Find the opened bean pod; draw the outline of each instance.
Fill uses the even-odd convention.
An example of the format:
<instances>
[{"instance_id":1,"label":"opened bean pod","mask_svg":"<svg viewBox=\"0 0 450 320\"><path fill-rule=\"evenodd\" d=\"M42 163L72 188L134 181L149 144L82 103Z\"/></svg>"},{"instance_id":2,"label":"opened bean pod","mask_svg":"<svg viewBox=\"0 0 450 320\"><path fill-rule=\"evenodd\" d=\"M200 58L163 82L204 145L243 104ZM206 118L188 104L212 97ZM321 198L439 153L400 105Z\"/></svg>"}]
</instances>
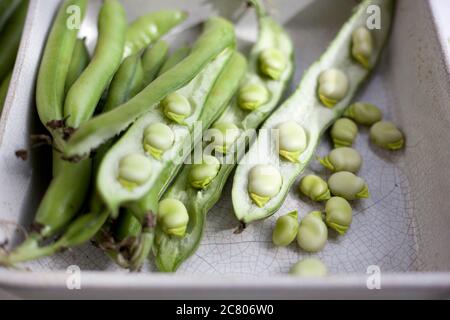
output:
<instances>
[{"instance_id":1,"label":"opened bean pod","mask_svg":"<svg viewBox=\"0 0 450 320\"><path fill-rule=\"evenodd\" d=\"M295 239L298 233L299 227L298 216L298 212L294 211L277 219L275 227L273 231L272 238L273 244L276 246L287 246L291 244Z\"/></svg>"},{"instance_id":2,"label":"opened bean pod","mask_svg":"<svg viewBox=\"0 0 450 320\"><path fill-rule=\"evenodd\" d=\"M353 43L352 35L355 30L365 26L368 18L368 7L376 5L381 9L380 29L373 33L374 40L371 55L372 66L378 59L382 49L388 37L393 15L393 0L365 0L356 8L352 17L343 27L336 38L321 57L305 74L296 92L272 114L259 131L263 133L274 131L282 123L294 121L303 129L307 137L306 149L298 156L298 162L284 161L279 161L280 157L279 150L274 147L275 139L267 134L260 134L256 142L250 149L237 168L234 179L232 193L233 206L236 217L244 223L266 218L278 210L286 197L292 185L308 164L313 155L322 133L338 119L342 116L360 86L368 76L370 72L354 59L349 49ZM263 201L255 201L254 185L252 171L255 166L269 164L273 165L271 171L278 174L271 187L269 201L266 194L261 194ZM281 180L280 189L278 184Z\"/></svg>"},{"instance_id":3,"label":"opened bean pod","mask_svg":"<svg viewBox=\"0 0 450 320\"><path fill-rule=\"evenodd\" d=\"M196 165L185 165L181 172L166 193L165 197L178 199L184 203L188 210L190 217L188 228L183 239L172 237L157 229L155 245L156 264L159 270L167 272L174 272L189 256L193 254L201 241L207 213L219 199L226 182L240 156L239 150L243 150L247 143L245 139L237 138L244 130L257 128L275 108L288 84L293 72L293 46L291 40L285 30L269 16L262 5L261 1L251 1L258 12L259 30L258 40L250 52L249 63L245 78L240 87L244 87L250 83L258 83L269 90L269 100L254 111L244 110L239 104L239 95L232 100L228 108L220 118L213 124L213 129L209 131L212 141L204 141L207 148L210 142L213 151L218 151L218 156L223 155L223 161L231 157L232 162L223 162L216 176L204 189L200 190L191 186L188 181L191 170ZM261 72L262 54L265 49L276 48L282 51L286 61L285 68L277 81ZM222 87L235 80L236 75L230 72ZM218 87L217 95L222 92L222 88ZM215 94L210 97L214 99ZM236 70L240 70L238 65Z\"/></svg>"},{"instance_id":4,"label":"opened bean pod","mask_svg":"<svg viewBox=\"0 0 450 320\"><path fill-rule=\"evenodd\" d=\"M353 215L352 214L352 209L348 201L343 198L339 197L333 197L327 201L325 209L326 216L325 221L328 227L334 230L340 234L340 235L344 235L348 230L352 222Z\"/></svg>"},{"instance_id":5,"label":"opened bean pod","mask_svg":"<svg viewBox=\"0 0 450 320\"><path fill-rule=\"evenodd\" d=\"M398 150L403 148L405 143L405 139L403 134L392 122L382 121L373 125L370 130L370 138L373 143L382 148L393 151Z\"/></svg>"},{"instance_id":6,"label":"opened bean pod","mask_svg":"<svg viewBox=\"0 0 450 320\"><path fill-rule=\"evenodd\" d=\"M319 160L322 165L333 172L337 172L346 171L356 173L360 170L363 161L361 155L356 149L345 147L332 150L325 158Z\"/></svg>"},{"instance_id":7,"label":"opened bean pod","mask_svg":"<svg viewBox=\"0 0 450 320\"><path fill-rule=\"evenodd\" d=\"M315 211L310 213L305 217L301 220L297 236L297 243L301 249L311 253L317 252L323 249L327 241L328 237L328 230L326 225L323 220L322 213L321 211Z\"/></svg>"},{"instance_id":8,"label":"opened bean pod","mask_svg":"<svg viewBox=\"0 0 450 320\"><path fill-rule=\"evenodd\" d=\"M233 28L229 22L221 18L211 18L206 22L204 31L200 38L196 41L190 54L182 61L155 80L136 96L129 101L111 111L95 117L79 128L70 138L69 141L58 146L64 151L65 157L75 159L87 157L91 151L126 129L141 116L158 105L160 101L170 94L186 86L213 60L227 48L234 46L235 42Z\"/></svg>"},{"instance_id":9,"label":"opened bean pod","mask_svg":"<svg viewBox=\"0 0 450 320\"><path fill-rule=\"evenodd\" d=\"M144 80L143 87L145 87L153 81L156 77L160 71L167 59L169 51L169 47L166 41L160 40L153 45L149 47L143 52L142 57L142 65L144 76Z\"/></svg>"},{"instance_id":10,"label":"opened bean pod","mask_svg":"<svg viewBox=\"0 0 450 320\"><path fill-rule=\"evenodd\" d=\"M296 276L310 278L325 277L328 273L327 268L319 259L315 258L307 258L298 262L291 268L290 273L291 275Z\"/></svg>"},{"instance_id":11,"label":"opened bean pod","mask_svg":"<svg viewBox=\"0 0 450 320\"><path fill-rule=\"evenodd\" d=\"M299 191L313 201L318 202L327 200L331 197L329 188L327 183L321 178L317 176L313 175L308 175L303 177L299 185Z\"/></svg>"}]
</instances>

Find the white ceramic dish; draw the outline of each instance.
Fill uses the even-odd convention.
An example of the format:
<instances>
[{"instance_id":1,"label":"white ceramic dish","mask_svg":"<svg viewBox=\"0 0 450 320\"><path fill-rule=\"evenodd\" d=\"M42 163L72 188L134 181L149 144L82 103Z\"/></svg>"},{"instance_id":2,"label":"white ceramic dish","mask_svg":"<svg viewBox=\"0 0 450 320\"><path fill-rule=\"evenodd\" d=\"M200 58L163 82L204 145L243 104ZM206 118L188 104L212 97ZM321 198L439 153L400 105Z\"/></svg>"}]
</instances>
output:
<instances>
[{"instance_id":1,"label":"white ceramic dish","mask_svg":"<svg viewBox=\"0 0 450 320\"><path fill-rule=\"evenodd\" d=\"M176 275L163 275L147 272L153 269L150 263L141 274L129 274L119 270L97 249L89 245L26 265L32 272L0 270L0 290L19 297L149 298L265 298L269 299L284 298L450 298L450 202L448 195L450 188L450 172L448 168L450 133L450 86L448 44L443 31L437 28L439 1L397 0L397 13L392 36L374 75L357 98L376 103L385 111L386 117L395 120L405 132L408 139L406 151L393 154L381 152L368 145L366 131L362 131L356 146L362 152L365 162L361 175L366 178L371 189L372 198L358 205L351 231L344 238L332 238L319 257L329 266L331 277L320 280L304 280L283 276L292 264L305 255L293 246L286 249L276 249L271 245L270 236L276 216L251 226L239 235L232 234L237 224L233 215L228 187L219 203L210 213L204 239L196 255L187 261ZM40 57L58 0L34 0L31 4L20 52L0 126L0 237L9 236L16 225L28 226L48 181L48 149L33 149L30 159L24 163L15 157L15 151L29 147L29 135L41 130L37 124L34 99L34 85ZM334 0L283 0L269 2L274 13L286 26L295 42L297 51L297 70L292 88L298 83L304 71L322 52L351 13L352 0L341 0L337 6ZM186 1L177 0L153 1L123 1L131 18L141 13L144 7L150 11L165 8L184 8L192 13L188 26L218 11L224 15L232 15L236 0ZM99 1L91 1L91 7L82 31L91 47L95 44L95 19ZM279 213L298 208L303 215L313 208L312 204L299 198L294 189ZM68 290L66 284L71 275L65 269L74 264L81 268L81 290ZM238 23L238 37L247 40L254 32L254 21L251 14ZM330 145L326 139L317 152L325 155ZM375 284L381 278L381 290L369 290L367 284ZM317 163L313 162L310 169L319 170Z\"/></svg>"}]
</instances>

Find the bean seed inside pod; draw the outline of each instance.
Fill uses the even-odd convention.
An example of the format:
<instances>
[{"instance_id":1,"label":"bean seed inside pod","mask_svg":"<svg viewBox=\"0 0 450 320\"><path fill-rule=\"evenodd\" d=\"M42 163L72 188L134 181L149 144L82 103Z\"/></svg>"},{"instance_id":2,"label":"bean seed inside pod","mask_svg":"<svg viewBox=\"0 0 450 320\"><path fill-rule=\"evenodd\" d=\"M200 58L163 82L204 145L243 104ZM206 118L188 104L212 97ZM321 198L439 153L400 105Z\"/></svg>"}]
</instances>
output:
<instances>
[{"instance_id":1,"label":"bean seed inside pod","mask_svg":"<svg viewBox=\"0 0 450 320\"><path fill-rule=\"evenodd\" d=\"M179 124L185 125L184 120L192 114L192 108L190 103L188 99L184 96L176 92L171 94L162 100L161 104L163 108L163 111L167 118Z\"/></svg>"},{"instance_id":2,"label":"bean seed inside pod","mask_svg":"<svg viewBox=\"0 0 450 320\"><path fill-rule=\"evenodd\" d=\"M321 73L319 77L318 92L319 97L322 103L327 107L332 108L346 96L349 90L349 81L347 75L342 71L338 69L330 69Z\"/></svg>"},{"instance_id":3,"label":"bean seed inside pod","mask_svg":"<svg viewBox=\"0 0 450 320\"><path fill-rule=\"evenodd\" d=\"M186 208L183 203L178 200L174 199L164 199L159 203L158 212L158 223L166 234L175 236L179 237L183 237L185 234L189 220L189 215Z\"/></svg>"},{"instance_id":4,"label":"bean seed inside pod","mask_svg":"<svg viewBox=\"0 0 450 320\"><path fill-rule=\"evenodd\" d=\"M328 227L338 232L340 235L344 235L348 230L352 222L352 209L348 201L343 198L339 197L333 197L327 201L325 209L326 215L325 221Z\"/></svg>"},{"instance_id":5,"label":"bean seed inside pod","mask_svg":"<svg viewBox=\"0 0 450 320\"><path fill-rule=\"evenodd\" d=\"M300 182L299 188L300 192L312 200L316 202L325 201L329 199L331 195L330 196L330 191L326 182L321 178L317 176L313 175L304 176Z\"/></svg>"},{"instance_id":6,"label":"bean seed inside pod","mask_svg":"<svg viewBox=\"0 0 450 320\"><path fill-rule=\"evenodd\" d=\"M382 113L380 109L376 106L372 104L359 102L353 104L345 111L344 116L353 120L357 123L361 125L367 126L371 126L376 123L382 120Z\"/></svg>"},{"instance_id":7,"label":"bean seed inside pod","mask_svg":"<svg viewBox=\"0 0 450 320\"><path fill-rule=\"evenodd\" d=\"M201 163L192 165L189 175L189 182L192 187L196 189L205 189L214 179L217 175L219 171L221 166L220 162L217 158L208 155L204 155Z\"/></svg>"},{"instance_id":8,"label":"bean seed inside pod","mask_svg":"<svg viewBox=\"0 0 450 320\"><path fill-rule=\"evenodd\" d=\"M343 148L338 148L331 151L328 156L320 160L321 164L326 168L334 172L348 171L349 172L356 173L360 170L363 161L361 156L359 152L353 148L345 147L341 147Z\"/></svg>"},{"instance_id":9,"label":"bean seed inside pod","mask_svg":"<svg viewBox=\"0 0 450 320\"><path fill-rule=\"evenodd\" d=\"M370 138L373 143L385 149L395 151L403 148L405 143L404 137L402 133L393 123L385 121L381 121L372 126L370 130Z\"/></svg>"},{"instance_id":10,"label":"bean seed inside pod","mask_svg":"<svg viewBox=\"0 0 450 320\"><path fill-rule=\"evenodd\" d=\"M346 147L351 147L356 139L358 132L358 128L356 124L352 120L344 118L341 118L335 122L331 130L331 137L333 141L335 148Z\"/></svg>"},{"instance_id":11,"label":"bean seed inside pod","mask_svg":"<svg viewBox=\"0 0 450 320\"><path fill-rule=\"evenodd\" d=\"M238 103L241 108L248 111L253 111L257 109L266 103L270 99L270 94L267 88L262 84L249 84L242 87L239 92L238 97Z\"/></svg>"},{"instance_id":12,"label":"bean seed inside pod","mask_svg":"<svg viewBox=\"0 0 450 320\"><path fill-rule=\"evenodd\" d=\"M319 259L315 258L307 258L300 261L293 266L290 271L290 275L309 278L325 277L328 273L327 268Z\"/></svg>"},{"instance_id":13,"label":"bean seed inside pod","mask_svg":"<svg viewBox=\"0 0 450 320\"><path fill-rule=\"evenodd\" d=\"M122 186L128 189L133 189L143 184L151 177L152 171L152 165L151 160L144 156L139 154L132 154L125 157L120 161L119 166L119 174L118 179Z\"/></svg>"},{"instance_id":14,"label":"bean seed inside pod","mask_svg":"<svg viewBox=\"0 0 450 320\"><path fill-rule=\"evenodd\" d=\"M298 213L299 212L295 211L283 216L278 218L273 232L272 239L275 246L288 246L294 241L297 234L299 225L298 218Z\"/></svg>"},{"instance_id":15,"label":"bean seed inside pod","mask_svg":"<svg viewBox=\"0 0 450 320\"><path fill-rule=\"evenodd\" d=\"M259 68L261 73L266 76L274 80L279 80L286 68L287 64L287 59L284 53L279 50L274 48L270 48L262 51L259 57Z\"/></svg>"},{"instance_id":16,"label":"bean seed inside pod","mask_svg":"<svg viewBox=\"0 0 450 320\"><path fill-rule=\"evenodd\" d=\"M321 211L314 211L307 215L300 223L300 224L297 236L297 242L300 248L308 252L313 253L322 250L326 243L328 238L328 230L326 225L323 220Z\"/></svg>"},{"instance_id":17,"label":"bean seed inside pod","mask_svg":"<svg viewBox=\"0 0 450 320\"><path fill-rule=\"evenodd\" d=\"M353 58L361 64L364 68L369 69L371 68L371 59L373 51L373 38L371 33L368 29L364 27L360 27L355 30L352 34L352 54Z\"/></svg>"},{"instance_id":18,"label":"bean seed inside pod","mask_svg":"<svg viewBox=\"0 0 450 320\"><path fill-rule=\"evenodd\" d=\"M282 178L280 172L276 167L269 165L257 165L251 169L250 174L249 172L248 190L251 198L256 205L260 207L264 207L267 202L279 193L282 185Z\"/></svg>"},{"instance_id":19,"label":"bean seed inside pod","mask_svg":"<svg viewBox=\"0 0 450 320\"><path fill-rule=\"evenodd\" d=\"M175 136L173 131L170 127L165 124L161 123L155 123L150 125L145 129L144 134L144 148L148 154L152 155L156 159L160 160L164 152L170 149L173 145L175 140Z\"/></svg>"},{"instance_id":20,"label":"bean seed inside pod","mask_svg":"<svg viewBox=\"0 0 450 320\"><path fill-rule=\"evenodd\" d=\"M330 177L328 181L328 185L332 194L343 198L350 201L358 199L368 198L369 194L368 187L364 180L350 172L342 171L344 172L338 172L334 174Z\"/></svg>"},{"instance_id":21,"label":"bean seed inside pod","mask_svg":"<svg viewBox=\"0 0 450 320\"><path fill-rule=\"evenodd\" d=\"M291 162L295 163L299 162L299 157L305 150L307 146L307 137L305 131L302 126L294 121L288 121L279 125L277 128L279 131L279 153L282 157Z\"/></svg>"},{"instance_id":22,"label":"bean seed inside pod","mask_svg":"<svg viewBox=\"0 0 450 320\"><path fill-rule=\"evenodd\" d=\"M240 135L240 131L238 127L234 124L229 122L218 122L212 126L213 132L214 142L213 140L214 149L218 152L225 154L229 151L229 149L233 144L238 139Z\"/></svg>"}]
</instances>

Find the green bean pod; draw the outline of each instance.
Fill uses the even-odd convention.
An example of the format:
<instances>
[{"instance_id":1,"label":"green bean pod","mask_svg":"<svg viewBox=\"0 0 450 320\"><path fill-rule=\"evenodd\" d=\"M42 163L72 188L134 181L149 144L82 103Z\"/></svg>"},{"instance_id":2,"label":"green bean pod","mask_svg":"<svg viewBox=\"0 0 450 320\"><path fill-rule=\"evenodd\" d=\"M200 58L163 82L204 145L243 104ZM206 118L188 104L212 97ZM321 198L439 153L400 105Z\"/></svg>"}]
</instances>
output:
<instances>
[{"instance_id":1,"label":"green bean pod","mask_svg":"<svg viewBox=\"0 0 450 320\"><path fill-rule=\"evenodd\" d=\"M12 76L12 72L10 72L5 78L2 82L0 86L0 114L2 113L3 109L6 99L8 92L9 87Z\"/></svg>"},{"instance_id":2,"label":"green bean pod","mask_svg":"<svg viewBox=\"0 0 450 320\"><path fill-rule=\"evenodd\" d=\"M235 46L235 39L232 25L227 21L221 18L210 18L206 24L204 32L201 37L197 40L189 56L169 71L159 77L149 85L135 97L112 111L96 117L80 127L72 136L67 143L58 143L59 147L64 151L64 155L69 158L82 158L88 156L90 151L126 129L141 116L151 109L156 107L160 101L169 94L185 86L194 78L214 59L223 51L227 48Z\"/></svg>"},{"instance_id":3,"label":"green bean pod","mask_svg":"<svg viewBox=\"0 0 450 320\"><path fill-rule=\"evenodd\" d=\"M66 248L71 248L87 242L97 234L105 223L110 214L96 192L92 194L89 205L89 213L81 215L73 221L69 225L57 242L44 246L40 246L43 235L54 235L54 230L59 230L66 226L61 224L57 229L53 222L47 227L42 222L54 221L52 214L61 213L67 214L64 221L70 221L78 211L85 198L80 194L80 190L84 192L88 190L91 179L87 179L86 175L91 172L91 161L94 165L92 172L96 173L98 166L109 145L105 144L97 153L93 161L88 159L76 164L62 161L60 156L55 157L57 168L54 164L54 179L39 209L41 213L37 222L41 222L43 228L41 234L35 233L31 234L25 242L8 255L6 264L10 265L51 255ZM108 96L115 96L107 101L111 101L106 108L110 109L114 108L113 101L118 105L123 103L142 87L142 73L138 71L140 66L139 54L126 58L112 81ZM76 201L70 201L70 197L79 196ZM69 187L64 187L64 180ZM63 208L65 203L68 208ZM78 182L75 185L72 181ZM119 261L121 257L117 255ZM78 65L77 61L73 63ZM71 215L70 220L67 218Z\"/></svg>"},{"instance_id":4,"label":"green bean pod","mask_svg":"<svg viewBox=\"0 0 450 320\"><path fill-rule=\"evenodd\" d=\"M171 180L173 178L166 175L163 180L159 181L159 185L153 187L151 191L141 200L133 206L132 210L126 211L126 215L133 214L138 222L142 223L142 233L138 239L138 245L132 249L131 258L128 262L128 267L133 270L139 269L152 247L155 234L154 222L156 221L156 216L158 205L158 201L163 193L164 185L167 179ZM214 120L227 106L239 84L246 66L245 59L240 55L236 53L232 57L226 68L222 72L211 90L205 103L204 110L202 114L202 123L203 129L206 129ZM129 235L127 238L133 237L133 228L128 231ZM161 232L165 234L159 226L156 231L157 234ZM126 225L119 225L119 228L126 230ZM189 179L186 175L186 184Z\"/></svg>"},{"instance_id":5,"label":"green bean pod","mask_svg":"<svg viewBox=\"0 0 450 320\"><path fill-rule=\"evenodd\" d=\"M138 53L130 56L123 61L111 83L106 101L102 111L107 112L127 101L129 97L133 97L141 91L143 87L144 73L141 61L141 57Z\"/></svg>"},{"instance_id":6,"label":"green bean pod","mask_svg":"<svg viewBox=\"0 0 450 320\"><path fill-rule=\"evenodd\" d=\"M242 109L239 104L239 100L237 96L233 98L226 112L217 119L213 127L237 128L240 133L244 130L257 128L276 107L290 81L294 67L293 59L294 49L290 38L286 31L267 14L260 1L253 1L258 13L259 31L258 39L251 51L247 70L241 85L245 85L253 81L269 89L270 99L254 111L250 112ZM158 269L165 272L174 272L187 259L193 254L201 241L207 214L220 198L224 187L237 162L242 155L236 151L244 148L248 142L244 139L230 139L221 139L230 144L221 150L225 152L223 162L218 173L205 189L201 190L191 187L188 183L192 165L185 165L170 188L164 196L178 199L184 203L189 213L189 222L184 239L177 239L166 235L158 229L156 233L154 250ZM286 58L286 68L278 80L273 80L260 72L260 54L271 47L278 47ZM228 76L224 78L224 85L228 84L235 80L237 72L244 67L237 65L234 72L230 68ZM227 162L230 157L233 162ZM216 95L211 95L212 100ZM211 132L218 131L214 128ZM217 136L212 135L216 140ZM206 146L210 145L206 141Z\"/></svg>"},{"instance_id":7,"label":"green bean pod","mask_svg":"<svg viewBox=\"0 0 450 320\"><path fill-rule=\"evenodd\" d=\"M100 12L98 21L99 35L97 44L94 55L88 66L70 89L65 100L64 111L64 116L67 118L66 125L71 128L77 128L83 123L91 118L102 95L121 63L122 59L126 28L126 18L124 9L118 0L105 0Z\"/></svg>"},{"instance_id":8,"label":"green bean pod","mask_svg":"<svg viewBox=\"0 0 450 320\"><path fill-rule=\"evenodd\" d=\"M165 10L152 13L139 17L129 25L126 34L124 57L127 57L140 51L147 47L154 42L167 33L176 26L183 22L187 18L188 14L184 11L170 10Z\"/></svg>"},{"instance_id":9,"label":"green bean pod","mask_svg":"<svg viewBox=\"0 0 450 320\"><path fill-rule=\"evenodd\" d=\"M186 86L166 96L177 98L166 102L164 98L160 105L138 119L126 133L107 154L102 162L97 181L97 187L103 199L112 212L113 216L117 215L118 208L124 204L139 200L148 193L151 189L163 191L170 180L164 177L172 177L173 173L177 171L183 160L190 152L192 141L191 137L196 121L203 119L203 112L206 100L216 80L233 55L233 51L228 47L205 67L206 68ZM150 126L159 123L170 127L170 131L175 135L175 142L163 155L161 159L153 157L151 153L154 146L147 142L147 130ZM176 115L168 115L167 107L171 108L171 112L176 112L177 108L183 108L187 106L191 112L184 120L182 125L173 120ZM143 90L147 91L158 79ZM141 170L136 170L136 165L140 166ZM155 187L162 182L161 188ZM193 94L198 92L202 94Z\"/></svg>"},{"instance_id":10,"label":"green bean pod","mask_svg":"<svg viewBox=\"0 0 450 320\"><path fill-rule=\"evenodd\" d=\"M0 42L2 45L0 52L0 81L2 81L14 67L15 62L21 39L28 8L29 0L23 0L12 14L10 18L8 19L4 28L0 33Z\"/></svg>"},{"instance_id":11,"label":"green bean pod","mask_svg":"<svg viewBox=\"0 0 450 320\"><path fill-rule=\"evenodd\" d=\"M159 72L158 75L159 76L165 73L169 70L171 69L186 58L189 54L191 49L188 47L184 47L184 46L175 50L169 57L165 63L164 63Z\"/></svg>"},{"instance_id":12,"label":"green bean pod","mask_svg":"<svg viewBox=\"0 0 450 320\"><path fill-rule=\"evenodd\" d=\"M63 104L65 93L65 83L68 73L77 39L78 30L74 28L68 28L67 21L72 15L67 9L74 6L80 9L81 16L79 20L82 20L86 10L87 0L66 0L61 6L54 22L47 40L40 66L38 75L36 92L37 106L37 110L41 121L54 136L58 126L55 126L55 121L62 120L63 116Z\"/></svg>"},{"instance_id":13,"label":"green bean pod","mask_svg":"<svg viewBox=\"0 0 450 320\"><path fill-rule=\"evenodd\" d=\"M150 47L145 50L142 56L142 66L144 74L144 79L143 86L145 87L153 81L157 76L162 67L167 59L168 55L169 49L167 42L160 40Z\"/></svg>"},{"instance_id":14,"label":"green bean pod","mask_svg":"<svg viewBox=\"0 0 450 320\"><path fill-rule=\"evenodd\" d=\"M8 20L17 8L23 1L24 0L1 0L0 3L0 30L3 30L3 28Z\"/></svg>"},{"instance_id":15,"label":"green bean pod","mask_svg":"<svg viewBox=\"0 0 450 320\"><path fill-rule=\"evenodd\" d=\"M371 57L375 62L378 58L388 37L394 11L394 0L364 0L356 7L351 18L343 27L321 58L308 69L295 93L280 106L263 125L260 132L270 133L278 127L281 122L294 121L305 130L307 138L307 147L298 157L298 162L287 162L282 160L276 147L276 136L262 133L236 169L233 183L232 196L233 207L237 218L244 223L248 223L269 217L280 208L293 184L304 170L312 158L322 135L335 121L341 117L365 79L370 75L370 71L355 60L351 54L352 34L355 29L366 25L369 14L367 9L371 6L377 6L381 11L380 20L381 28L373 33L374 39L374 45ZM281 174L282 185L278 193L267 201L263 207L258 206L248 191L250 172L257 165L265 165L270 164L276 168ZM344 74L348 83L341 86L337 81ZM323 71L340 70L343 74L337 75L334 71L330 74ZM324 98L330 99L330 104L324 102Z\"/></svg>"},{"instance_id":16,"label":"green bean pod","mask_svg":"<svg viewBox=\"0 0 450 320\"><path fill-rule=\"evenodd\" d=\"M67 162L61 163L60 172L52 181L38 209L35 219L34 227L44 238L49 237L54 235L67 225L81 208L87 193L91 177L91 160L87 159L75 164Z\"/></svg>"},{"instance_id":17,"label":"green bean pod","mask_svg":"<svg viewBox=\"0 0 450 320\"><path fill-rule=\"evenodd\" d=\"M89 53L85 43L85 39L77 39L72 55L71 63L70 64L65 83L65 93L67 93L83 72L89 63L90 59Z\"/></svg>"}]
</instances>

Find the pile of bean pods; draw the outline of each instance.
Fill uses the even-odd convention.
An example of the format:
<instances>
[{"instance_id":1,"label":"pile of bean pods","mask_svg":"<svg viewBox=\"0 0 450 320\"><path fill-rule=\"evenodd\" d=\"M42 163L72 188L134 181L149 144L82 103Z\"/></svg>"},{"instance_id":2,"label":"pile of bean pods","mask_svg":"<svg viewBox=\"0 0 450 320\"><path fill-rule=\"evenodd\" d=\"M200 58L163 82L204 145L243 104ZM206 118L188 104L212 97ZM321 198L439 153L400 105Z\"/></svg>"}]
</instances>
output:
<instances>
[{"instance_id":1,"label":"pile of bean pods","mask_svg":"<svg viewBox=\"0 0 450 320\"><path fill-rule=\"evenodd\" d=\"M5 102L9 87L15 62L21 39L25 21L29 3L29 0L0 0L0 42L2 45L0 52L0 114L2 113L3 107Z\"/></svg>"},{"instance_id":2,"label":"pile of bean pods","mask_svg":"<svg viewBox=\"0 0 450 320\"><path fill-rule=\"evenodd\" d=\"M303 176L299 186L300 193L313 201L326 203L324 212L313 211L300 220L297 210L277 219L272 238L275 246L288 246L295 240L300 248L309 253L319 252L326 245L329 228L342 235L348 231L352 221L352 209L349 202L369 197L368 185L357 174L362 165L362 157L352 146L358 132L357 124L370 127L370 140L378 146L390 150L398 150L404 146L404 136L392 123L383 121L381 111L372 104L351 102L358 88L372 71L387 39L393 16L393 0L364 0L324 54L305 74L300 86L284 103L280 103L294 73L294 46L287 32L268 13L260 0L249 0L257 15L258 37L247 57L238 52L233 24L219 16L205 21L203 32L193 44L170 51L168 43L161 38L188 17L185 12L174 10L153 12L128 23L123 6L118 0L105 0L98 15L98 39L94 54L90 55L76 28L69 28L66 22L70 17L69 7L77 6L84 18L88 0L64 0L60 7L48 36L37 79L36 98L39 118L51 137L53 152L53 178L38 208L30 232L22 244L9 251L0 251L0 264L9 266L44 257L92 241L120 266L132 270L140 270L147 258L152 258L160 271L173 272L194 253L201 240L207 214L221 196L226 182L235 168L232 197L236 217L244 224L267 218L278 210L295 180L306 168L324 131L331 126L331 136L335 149L319 161L334 174L326 181L315 175ZM318 259L306 259L293 266L291 273L302 276L325 276L328 270ZM382 9L381 29L376 32L365 27L367 7L377 5ZM246 131L259 129L277 129L278 149L271 148L273 140L262 135L248 139ZM262 151L263 160L247 161Z\"/></svg>"}]
</instances>

